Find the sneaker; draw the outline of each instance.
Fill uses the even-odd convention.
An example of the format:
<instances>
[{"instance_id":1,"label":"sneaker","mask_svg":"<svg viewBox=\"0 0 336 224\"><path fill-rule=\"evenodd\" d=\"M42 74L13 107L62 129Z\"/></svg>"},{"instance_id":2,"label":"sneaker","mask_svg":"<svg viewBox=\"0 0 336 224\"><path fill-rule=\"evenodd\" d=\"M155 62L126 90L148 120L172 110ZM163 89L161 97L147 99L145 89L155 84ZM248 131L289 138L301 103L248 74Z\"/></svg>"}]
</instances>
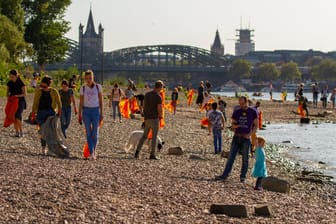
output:
<instances>
[{"instance_id":1,"label":"sneaker","mask_svg":"<svg viewBox=\"0 0 336 224\"><path fill-rule=\"evenodd\" d=\"M116 123L116 120L114 120L113 123Z\"/></svg>"},{"instance_id":2,"label":"sneaker","mask_svg":"<svg viewBox=\"0 0 336 224\"><path fill-rule=\"evenodd\" d=\"M139 151L135 151L135 153L134 158L137 159L139 158Z\"/></svg>"},{"instance_id":3,"label":"sneaker","mask_svg":"<svg viewBox=\"0 0 336 224\"><path fill-rule=\"evenodd\" d=\"M20 137L20 133L18 132L15 134L16 135L14 136L19 138Z\"/></svg>"},{"instance_id":4,"label":"sneaker","mask_svg":"<svg viewBox=\"0 0 336 224\"><path fill-rule=\"evenodd\" d=\"M120 118L119 122L122 123L122 120Z\"/></svg>"},{"instance_id":5,"label":"sneaker","mask_svg":"<svg viewBox=\"0 0 336 224\"><path fill-rule=\"evenodd\" d=\"M159 158L154 155L150 155L150 158L148 159L153 160L159 160Z\"/></svg>"},{"instance_id":6,"label":"sneaker","mask_svg":"<svg viewBox=\"0 0 336 224\"><path fill-rule=\"evenodd\" d=\"M215 181L225 181L229 178L227 176L221 175L219 176L215 176Z\"/></svg>"},{"instance_id":7,"label":"sneaker","mask_svg":"<svg viewBox=\"0 0 336 224\"><path fill-rule=\"evenodd\" d=\"M263 188L261 187L255 187L254 190L259 191L263 191Z\"/></svg>"},{"instance_id":8,"label":"sneaker","mask_svg":"<svg viewBox=\"0 0 336 224\"><path fill-rule=\"evenodd\" d=\"M24 136L23 132L20 132L20 136L21 138L24 137Z\"/></svg>"},{"instance_id":9,"label":"sneaker","mask_svg":"<svg viewBox=\"0 0 336 224\"><path fill-rule=\"evenodd\" d=\"M240 178L240 182L243 183L245 183L245 178Z\"/></svg>"}]
</instances>

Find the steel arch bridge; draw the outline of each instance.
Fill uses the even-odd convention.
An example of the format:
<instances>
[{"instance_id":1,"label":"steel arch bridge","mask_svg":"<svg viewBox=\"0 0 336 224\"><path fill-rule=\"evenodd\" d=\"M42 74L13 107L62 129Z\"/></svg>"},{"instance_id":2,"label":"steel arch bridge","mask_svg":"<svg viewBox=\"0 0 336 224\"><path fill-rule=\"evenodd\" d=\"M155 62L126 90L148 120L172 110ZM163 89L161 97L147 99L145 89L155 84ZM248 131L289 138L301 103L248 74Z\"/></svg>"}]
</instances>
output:
<instances>
[{"instance_id":1,"label":"steel arch bridge","mask_svg":"<svg viewBox=\"0 0 336 224\"><path fill-rule=\"evenodd\" d=\"M70 39L68 39L69 49L66 55L66 60L60 63L48 65L47 68L51 70L69 67L75 65L79 67L94 69L96 71L101 71L103 67L103 73L124 72L152 72L193 73L223 73L227 72L228 65L232 59L219 55L213 54L208 50L192 46L182 45L158 45L140 46L125 48L108 52L104 52L104 56L103 61L99 60L98 59L89 66L85 64L80 65L80 59L81 57L78 42Z\"/></svg>"},{"instance_id":2,"label":"steel arch bridge","mask_svg":"<svg viewBox=\"0 0 336 224\"><path fill-rule=\"evenodd\" d=\"M104 54L104 71L135 71L180 72L217 72L226 71L226 67L228 59L222 56L211 54L211 52L205 49L184 45L152 45L148 46L140 46L121 49Z\"/></svg>"}]
</instances>

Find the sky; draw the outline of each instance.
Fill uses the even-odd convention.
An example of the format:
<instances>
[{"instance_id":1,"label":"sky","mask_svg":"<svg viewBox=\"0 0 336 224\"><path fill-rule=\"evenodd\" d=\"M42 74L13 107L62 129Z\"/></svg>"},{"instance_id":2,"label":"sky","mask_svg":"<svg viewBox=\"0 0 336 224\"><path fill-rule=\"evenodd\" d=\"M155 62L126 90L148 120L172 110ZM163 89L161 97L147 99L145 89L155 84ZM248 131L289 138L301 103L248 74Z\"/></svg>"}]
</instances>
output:
<instances>
[{"instance_id":1,"label":"sky","mask_svg":"<svg viewBox=\"0 0 336 224\"><path fill-rule=\"evenodd\" d=\"M208 49L214 40L216 29L218 29L225 48L225 53L234 54L234 46L236 35L236 29L243 28L250 28L254 30L254 38L256 50L277 50L281 49L302 50L320 50L326 52L336 50L336 0L331 0L220 0L74 0L66 12L65 19L71 23L71 29L66 36L78 41L78 27L80 23L86 25L90 8L91 6L96 29L101 22L105 30L104 37L104 51L108 51L137 46L163 44L183 44Z\"/></svg>"}]
</instances>

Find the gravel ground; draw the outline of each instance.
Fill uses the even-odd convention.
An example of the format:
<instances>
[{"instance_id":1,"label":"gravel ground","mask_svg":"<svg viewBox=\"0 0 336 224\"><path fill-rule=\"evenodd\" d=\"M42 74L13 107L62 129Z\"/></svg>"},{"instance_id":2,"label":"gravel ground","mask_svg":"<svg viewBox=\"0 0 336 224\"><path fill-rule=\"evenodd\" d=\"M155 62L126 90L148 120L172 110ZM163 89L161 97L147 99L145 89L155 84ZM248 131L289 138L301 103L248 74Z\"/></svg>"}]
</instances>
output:
<instances>
[{"instance_id":1,"label":"gravel ground","mask_svg":"<svg viewBox=\"0 0 336 224\"><path fill-rule=\"evenodd\" d=\"M205 130L200 128L200 119L204 116L192 107L186 107L182 99L176 116L166 114L166 126L159 134L165 142L164 150L159 154L160 161L150 161L148 153L144 150L138 160L133 159L133 154L125 154L123 148L131 131L140 129L141 124L140 120L125 120L121 123L112 123L111 112L106 108L104 124L100 132L98 159L94 161L82 160L82 148L85 141L84 127L79 125L74 116L68 132L67 144L71 150L71 159L64 159L42 156L36 126L25 125L25 137L19 139L14 137L13 127L0 129L0 170L0 223L307 223L336 223L336 195L335 186L328 184L323 185L296 181L296 174L283 171L280 164L268 164L269 174L286 179L292 184L290 195L265 191L256 193L253 189L254 179L250 176L245 184L239 183L240 158L238 158L228 182L224 183L212 181L215 175L221 174L226 160L213 154L212 139ZM295 109L295 103L271 103L262 101L265 120L272 122L280 122L298 119L298 117L288 111ZM209 210L211 203L242 204L248 206L249 218L242 219L210 214ZM272 205L274 215L270 218L254 216L254 207L262 204ZM186 153L182 156L167 155L167 149L174 146L182 146ZM228 132L224 138L224 148L228 150L230 139ZM205 160L190 160L189 155L198 155ZM230 108L236 104L236 100L226 99ZM4 107L5 99L1 98L1 111ZM329 117L320 119L334 119L334 114ZM28 117L28 109L23 116ZM253 160L249 160L252 167ZM311 112L317 113L318 109ZM31 95L28 101L31 103Z\"/></svg>"}]
</instances>

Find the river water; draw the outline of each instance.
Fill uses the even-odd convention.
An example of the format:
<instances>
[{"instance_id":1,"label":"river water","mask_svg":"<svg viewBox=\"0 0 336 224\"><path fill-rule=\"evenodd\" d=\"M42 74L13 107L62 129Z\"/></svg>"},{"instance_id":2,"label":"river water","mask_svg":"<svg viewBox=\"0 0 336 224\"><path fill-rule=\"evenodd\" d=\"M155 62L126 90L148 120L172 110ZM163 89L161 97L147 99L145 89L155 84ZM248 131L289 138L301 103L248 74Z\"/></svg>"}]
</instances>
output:
<instances>
[{"instance_id":1,"label":"river water","mask_svg":"<svg viewBox=\"0 0 336 224\"><path fill-rule=\"evenodd\" d=\"M305 125L295 124L277 124L267 125L266 129L258 131L258 134L264 136L268 142L276 144L283 144L289 146L288 156L300 162L305 166L312 167L321 171L328 175L334 176L336 179L336 139L335 132L336 124L330 123L323 123L319 124L309 124ZM320 161L326 164L319 164ZM285 141L291 143L284 143Z\"/></svg>"},{"instance_id":2,"label":"river water","mask_svg":"<svg viewBox=\"0 0 336 224\"><path fill-rule=\"evenodd\" d=\"M335 134L336 124L328 123L315 124L317 125L311 124L306 125L294 124L277 124L267 125L267 129L258 131L258 133L266 138L268 142L275 144L284 144L290 148L287 155L293 159L300 162L305 166L311 167L320 170L326 174L336 177L336 136ZM250 99L270 100L270 94L265 92L263 97L259 97L252 96L253 92L244 92L243 95L247 94ZM230 97L235 97L235 92L216 92L212 94ZM273 92L273 99L277 100L281 100L281 93L277 92ZM287 100L294 101L294 93L288 93ZM312 101L312 93L305 94L309 101ZM288 141L292 143L282 143L285 141ZM325 164L319 164L319 162L324 162Z\"/></svg>"},{"instance_id":3,"label":"river water","mask_svg":"<svg viewBox=\"0 0 336 224\"><path fill-rule=\"evenodd\" d=\"M246 93L250 99L263 100L270 100L270 96L269 93L263 93L264 95L259 97L253 96L253 92L243 92L239 94L245 95ZM230 97L234 97L235 96L235 92L214 92L211 94L217 95ZM281 93L279 92L273 92L273 99L276 100L281 100ZM290 101L294 101L294 93L289 92L287 95L287 100ZM312 101L313 99L312 93L305 93L305 95L309 101Z\"/></svg>"}]
</instances>

